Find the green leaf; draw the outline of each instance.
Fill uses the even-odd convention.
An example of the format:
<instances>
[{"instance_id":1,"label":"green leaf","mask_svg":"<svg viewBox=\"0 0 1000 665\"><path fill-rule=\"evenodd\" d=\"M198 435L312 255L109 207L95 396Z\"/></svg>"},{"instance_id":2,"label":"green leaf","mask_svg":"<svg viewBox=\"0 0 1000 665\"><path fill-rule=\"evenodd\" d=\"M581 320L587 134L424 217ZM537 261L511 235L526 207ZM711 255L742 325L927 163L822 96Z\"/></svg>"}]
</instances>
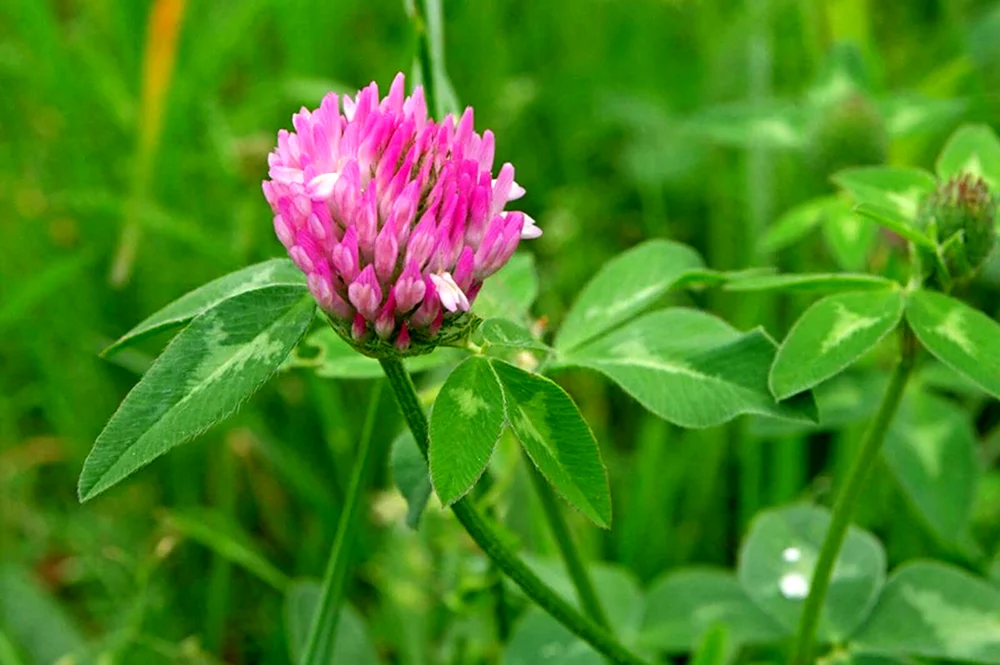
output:
<instances>
[{"instance_id":1,"label":"green leaf","mask_svg":"<svg viewBox=\"0 0 1000 665\"><path fill-rule=\"evenodd\" d=\"M300 286L306 293L306 279L301 270L287 258L279 258L252 265L214 280L186 294L144 320L103 351L101 355L110 355L156 332L180 326L224 301L240 294L272 286Z\"/></svg>"},{"instance_id":2,"label":"green leaf","mask_svg":"<svg viewBox=\"0 0 1000 665\"><path fill-rule=\"evenodd\" d=\"M378 379L384 377L384 373L377 360L360 354L345 341L328 325L309 335L289 358L286 364L290 367L313 369L318 377L336 379ZM452 363L456 364L468 354L460 350L449 348L439 348L428 354L404 359L404 365L411 374L427 371Z\"/></svg>"},{"instance_id":3,"label":"green leaf","mask_svg":"<svg viewBox=\"0 0 1000 665\"><path fill-rule=\"evenodd\" d=\"M922 345L946 365L968 378L996 398L1000 399L1000 325L981 312L953 298L939 293L921 290L910 294L906 306L907 320Z\"/></svg>"},{"instance_id":4,"label":"green leaf","mask_svg":"<svg viewBox=\"0 0 1000 665\"><path fill-rule=\"evenodd\" d=\"M968 101L961 99L934 99L910 94L902 95L897 94L892 97L880 101L878 105L886 124L886 128L892 137L902 137L938 131L949 126L964 113L968 106Z\"/></svg>"},{"instance_id":5,"label":"green leaf","mask_svg":"<svg viewBox=\"0 0 1000 665\"><path fill-rule=\"evenodd\" d=\"M777 345L760 329L743 334L713 315L684 308L672 308L649 314L560 358L557 365L587 367L605 374L653 413L673 423L690 428L710 427L726 422L742 414L750 413L807 422L816 421L816 407L810 395L804 395L783 404L776 404L767 387L767 375L774 358Z\"/></svg>"},{"instance_id":6,"label":"green leaf","mask_svg":"<svg viewBox=\"0 0 1000 665\"><path fill-rule=\"evenodd\" d=\"M513 432L532 461L560 495L592 521L606 529L610 526L612 515L610 491L606 472L596 440L572 399L562 388L549 379L520 369L498 359L490 359L490 363L501 383L505 399L507 420Z\"/></svg>"},{"instance_id":7,"label":"green leaf","mask_svg":"<svg viewBox=\"0 0 1000 665\"><path fill-rule=\"evenodd\" d=\"M396 437L392 444L390 459L390 466L394 483L406 501L408 506L406 525L415 530L430 498L432 487L428 467L410 431L406 430Z\"/></svg>"},{"instance_id":8,"label":"green leaf","mask_svg":"<svg viewBox=\"0 0 1000 665\"><path fill-rule=\"evenodd\" d=\"M433 486L442 503L447 506L461 499L475 484L485 470L502 432L504 421L504 394L489 362L481 356L473 356L461 363L448 377L437 396L430 415L429 438L429 465Z\"/></svg>"},{"instance_id":9,"label":"green leaf","mask_svg":"<svg viewBox=\"0 0 1000 665\"><path fill-rule=\"evenodd\" d=\"M762 276L774 274L775 269L770 267L761 267L735 271L721 271L704 268L688 270L672 284L671 290L689 289L694 290L720 286L748 279L755 279Z\"/></svg>"},{"instance_id":10,"label":"green leaf","mask_svg":"<svg viewBox=\"0 0 1000 665\"><path fill-rule=\"evenodd\" d=\"M197 512L182 513L176 512L167 514L164 520L166 525L184 536L201 544L260 579L280 592L284 591L288 586L290 581L287 575L272 564L255 546L251 537L242 530L240 526L220 513L205 510Z\"/></svg>"},{"instance_id":11,"label":"green leaf","mask_svg":"<svg viewBox=\"0 0 1000 665\"><path fill-rule=\"evenodd\" d=\"M868 621L853 639L860 647L883 653L991 664L1000 664L1000 589L955 567L936 562L913 562L900 568L892 575Z\"/></svg>"},{"instance_id":12,"label":"green leaf","mask_svg":"<svg viewBox=\"0 0 1000 665\"><path fill-rule=\"evenodd\" d=\"M765 254L772 254L780 251L796 243L806 236L822 223L831 210L844 207L843 201L838 197L831 196L811 200L791 208L779 217L767 230L758 243L758 252Z\"/></svg>"},{"instance_id":13,"label":"green leaf","mask_svg":"<svg viewBox=\"0 0 1000 665\"><path fill-rule=\"evenodd\" d=\"M772 147L778 149L798 149L804 146L806 135L807 114L799 105L779 101L764 106L758 105L737 104L711 108L690 119L689 130L694 134L703 136L710 141L732 147Z\"/></svg>"},{"instance_id":14,"label":"green leaf","mask_svg":"<svg viewBox=\"0 0 1000 665\"><path fill-rule=\"evenodd\" d=\"M920 384L932 390L953 394L974 399L981 399L987 394L977 385L963 375L946 365L933 359L920 363L917 380Z\"/></svg>"},{"instance_id":15,"label":"green leaf","mask_svg":"<svg viewBox=\"0 0 1000 665\"><path fill-rule=\"evenodd\" d=\"M541 662L547 665L605 665L608 661L586 643L581 640L550 615L536 607L531 607L516 624L504 651L501 665L537 665Z\"/></svg>"},{"instance_id":16,"label":"green leaf","mask_svg":"<svg viewBox=\"0 0 1000 665\"><path fill-rule=\"evenodd\" d=\"M284 618L291 663L299 663L306 644L313 615L320 598L321 590L319 583L311 580L296 580L290 586L285 596L284 609ZM331 665L347 664L354 665L379 665L380 661L363 619L350 605L342 606L335 634L334 646L331 653L324 656L323 660Z\"/></svg>"},{"instance_id":17,"label":"green leaf","mask_svg":"<svg viewBox=\"0 0 1000 665\"><path fill-rule=\"evenodd\" d=\"M878 276L861 273L809 273L799 274L765 275L740 279L727 283L723 289L731 291L770 291L793 292L816 292L884 289L894 286L895 282Z\"/></svg>"},{"instance_id":18,"label":"green leaf","mask_svg":"<svg viewBox=\"0 0 1000 665\"><path fill-rule=\"evenodd\" d=\"M846 271L864 271L869 263L869 256L878 238L878 230L855 213L846 205L841 208L833 208L824 220L822 229L825 243L840 267Z\"/></svg>"},{"instance_id":19,"label":"green leaf","mask_svg":"<svg viewBox=\"0 0 1000 665\"><path fill-rule=\"evenodd\" d=\"M732 655L732 648L729 630L724 624L716 623L711 626L703 635L690 661L691 665L727 665Z\"/></svg>"},{"instance_id":20,"label":"green leaf","mask_svg":"<svg viewBox=\"0 0 1000 665\"><path fill-rule=\"evenodd\" d=\"M939 177L943 180L966 173L983 178L992 189L1000 188L1000 140L992 129L986 125L965 125L954 132L948 140L937 161L936 170Z\"/></svg>"},{"instance_id":21,"label":"green leaf","mask_svg":"<svg viewBox=\"0 0 1000 665\"><path fill-rule=\"evenodd\" d=\"M857 214L873 221L916 245L934 249L934 242L915 226L913 220L906 217L896 210L873 203L861 203L854 209Z\"/></svg>"},{"instance_id":22,"label":"green leaf","mask_svg":"<svg viewBox=\"0 0 1000 665\"><path fill-rule=\"evenodd\" d=\"M639 642L643 646L674 654L690 652L709 629L718 623L727 627L734 646L772 643L780 640L788 634L784 629L752 602L731 572L706 569L691 569L672 572L653 583L647 595L647 607Z\"/></svg>"},{"instance_id":23,"label":"green leaf","mask_svg":"<svg viewBox=\"0 0 1000 665\"><path fill-rule=\"evenodd\" d=\"M643 243L621 254L606 264L585 287L569 311L553 345L562 352L568 351L627 320L648 307L667 291L684 273L704 267L702 261L695 251L683 245L664 240L652 240Z\"/></svg>"},{"instance_id":24,"label":"green leaf","mask_svg":"<svg viewBox=\"0 0 1000 665\"><path fill-rule=\"evenodd\" d=\"M737 574L741 585L753 602L791 633L796 630L822 544L830 522L829 510L810 506L793 506L761 512L754 519L740 551ZM839 641L850 635L867 617L885 580L886 559L884 551L878 541L867 532L851 527L848 532L838 558L827 594L818 631L819 638L824 641Z\"/></svg>"},{"instance_id":25,"label":"green leaf","mask_svg":"<svg viewBox=\"0 0 1000 665\"><path fill-rule=\"evenodd\" d=\"M201 314L174 340L128 395L98 438L84 465L79 482L80 500L89 500L174 447L196 436L230 415L270 377L301 338L314 318L314 303L310 295L298 286L273 286L240 294Z\"/></svg>"},{"instance_id":26,"label":"green leaf","mask_svg":"<svg viewBox=\"0 0 1000 665\"><path fill-rule=\"evenodd\" d=\"M947 401L928 394L917 393L904 401L887 434L882 453L887 465L916 509L943 543L958 545L969 538L970 523L979 475L976 447L976 434L963 410Z\"/></svg>"},{"instance_id":27,"label":"green leaf","mask_svg":"<svg viewBox=\"0 0 1000 665\"><path fill-rule=\"evenodd\" d=\"M769 385L775 397L780 400L807 390L844 370L856 361L896 328L903 314L904 300L900 290L892 289L882 291L849 293L830 296L812 305L795 323L777 353L770 375Z\"/></svg>"},{"instance_id":28,"label":"green leaf","mask_svg":"<svg viewBox=\"0 0 1000 665\"><path fill-rule=\"evenodd\" d=\"M473 312L482 318L505 318L516 321L524 321L538 294L538 278L533 255L526 253L516 253L503 268L485 281L473 305Z\"/></svg>"},{"instance_id":29,"label":"green leaf","mask_svg":"<svg viewBox=\"0 0 1000 665\"><path fill-rule=\"evenodd\" d=\"M0 565L0 628L27 659L28 663L48 664L62 662L63 658L72 654L78 654L86 648L83 635L61 604L33 579L29 570L9 564Z\"/></svg>"},{"instance_id":30,"label":"green leaf","mask_svg":"<svg viewBox=\"0 0 1000 665\"><path fill-rule=\"evenodd\" d=\"M886 209L906 220L912 220L916 218L922 198L937 187L937 183L933 175L920 169L912 168L880 167L860 167L837 172L832 179L836 184L849 192L857 203L873 204Z\"/></svg>"},{"instance_id":31,"label":"green leaf","mask_svg":"<svg viewBox=\"0 0 1000 665\"><path fill-rule=\"evenodd\" d=\"M751 428L751 433L756 436L766 438L786 437L804 435L814 432L832 432L849 425L866 421L874 415L887 384L887 375L880 371L856 372L849 370L817 386L812 391L817 405L820 422L809 425L756 417Z\"/></svg>"},{"instance_id":32,"label":"green leaf","mask_svg":"<svg viewBox=\"0 0 1000 665\"><path fill-rule=\"evenodd\" d=\"M545 351L549 350L548 346L534 337L530 331L515 322L506 319L494 318L483 322L480 328L480 332L484 340L492 346L506 348L525 349Z\"/></svg>"},{"instance_id":33,"label":"green leaf","mask_svg":"<svg viewBox=\"0 0 1000 665\"><path fill-rule=\"evenodd\" d=\"M864 95L871 85L871 74L864 54L859 45L846 40L832 44L825 54L812 84L806 91L806 109L816 113L837 104L842 104L853 95ZM852 14L857 10L848 10ZM842 19L847 16L841 14Z\"/></svg>"}]
</instances>

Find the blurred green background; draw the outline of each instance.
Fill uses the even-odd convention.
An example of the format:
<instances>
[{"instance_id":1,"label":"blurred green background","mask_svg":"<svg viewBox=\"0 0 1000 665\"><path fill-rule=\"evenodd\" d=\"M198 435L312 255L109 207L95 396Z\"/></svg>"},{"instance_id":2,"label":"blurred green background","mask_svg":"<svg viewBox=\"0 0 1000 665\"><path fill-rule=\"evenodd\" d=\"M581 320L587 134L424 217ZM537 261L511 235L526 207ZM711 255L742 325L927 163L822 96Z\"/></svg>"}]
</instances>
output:
<instances>
[{"instance_id":1,"label":"blurred green background","mask_svg":"<svg viewBox=\"0 0 1000 665\"><path fill-rule=\"evenodd\" d=\"M260 187L276 132L301 105L315 106L327 90L348 91L411 69L416 37L400 0L279 1L3 0L0 4L0 502L0 663L48 664L68 650L118 663L201 662L288 663L282 592L293 577L320 576L371 383L322 381L299 370L283 374L234 417L85 507L75 501L76 478L95 435L167 339L104 361L98 351L145 316L206 280L281 252ZM775 219L796 204L834 191L827 178L836 167L881 161L930 167L944 139L961 121L1000 122L1000 3L981 0L444 0L447 67L460 102L476 108L477 127L495 130L499 160L513 162L528 193L522 204L546 233L529 247L540 270L540 294L534 312L551 330L582 285L606 259L646 237L667 237L694 245L715 269L736 269L773 263L790 270L872 269L898 273L903 250L887 238L816 228L779 251L761 240ZM857 423L831 433L781 432L748 422L705 432L683 432L645 415L627 396L589 373L560 377L581 404L602 445L615 496L615 527L606 534L574 523L591 556L625 565L642 583L681 563L732 564L749 518L758 509L799 498L825 499L845 455L833 443L852 440ZM382 660L405 663L495 662L489 607L490 573L449 517L432 506L418 535L402 525L403 505L384 471L355 554L359 567L348 591ZM896 487L880 482L862 520L888 541L891 561L926 552L963 561L916 522ZM779 339L806 301L698 293L685 302L708 307L742 327L764 324ZM1000 536L997 412L969 401L990 471L980 485L976 516L981 541L995 548ZM524 480L517 472L495 501L529 551L553 553ZM1000 274L995 263L970 296L996 315ZM400 428L392 403L384 399L376 436L390 440Z\"/></svg>"}]
</instances>

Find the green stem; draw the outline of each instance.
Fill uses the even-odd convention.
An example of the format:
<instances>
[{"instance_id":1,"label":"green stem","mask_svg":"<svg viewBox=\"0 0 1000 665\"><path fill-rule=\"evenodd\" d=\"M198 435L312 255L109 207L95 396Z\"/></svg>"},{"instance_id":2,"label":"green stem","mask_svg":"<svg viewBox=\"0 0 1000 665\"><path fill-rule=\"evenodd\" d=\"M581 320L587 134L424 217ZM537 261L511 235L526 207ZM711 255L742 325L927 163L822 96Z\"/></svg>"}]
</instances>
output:
<instances>
[{"instance_id":1,"label":"green stem","mask_svg":"<svg viewBox=\"0 0 1000 665\"><path fill-rule=\"evenodd\" d=\"M493 561L490 561L488 571L489 587L493 600L494 617L498 641L501 645L505 645L509 639L510 631L510 621L508 616L506 595L502 573ZM485 472L476 488L476 495L478 500L488 495L493 487L493 480L490 472ZM494 521L496 512L494 506L488 506L485 511L487 519Z\"/></svg>"},{"instance_id":2,"label":"green stem","mask_svg":"<svg viewBox=\"0 0 1000 665\"><path fill-rule=\"evenodd\" d=\"M230 604L232 580L232 563L218 552L214 552L212 559L207 588L205 623L205 648L209 653L221 654L225 629L226 617ZM221 454L214 467L217 472L213 498L222 514L235 521L236 503L238 492L236 479L237 469L237 456L234 451L232 444L235 433L231 431L226 438L227 445L221 449Z\"/></svg>"},{"instance_id":3,"label":"green stem","mask_svg":"<svg viewBox=\"0 0 1000 665\"><path fill-rule=\"evenodd\" d=\"M596 593L582 558L574 542L555 495L545 479L529 460L529 473L541 503L545 515L556 541L582 607L587 616L605 629L609 629L609 623L606 614Z\"/></svg>"},{"instance_id":4,"label":"green stem","mask_svg":"<svg viewBox=\"0 0 1000 665\"><path fill-rule=\"evenodd\" d=\"M774 456L772 463L774 474L773 480L769 483L770 491L768 499L769 505L779 505L791 502L805 485L804 473L807 468L806 455L808 448L804 437L798 436L789 436L776 439L772 445Z\"/></svg>"},{"instance_id":5,"label":"green stem","mask_svg":"<svg viewBox=\"0 0 1000 665\"><path fill-rule=\"evenodd\" d=\"M792 665L808 665L824 603L836 562L847 532L854 509L863 489L866 478L876 462L888 428L896 412L915 361L917 345L914 336L904 322L902 331L901 358L894 370L876 416L866 433L857 456L834 505L831 522L820 552L800 621L792 661Z\"/></svg>"},{"instance_id":6,"label":"green stem","mask_svg":"<svg viewBox=\"0 0 1000 665\"><path fill-rule=\"evenodd\" d=\"M497 632L497 636L500 644L506 644L510 635L510 620L508 616L506 594L501 573L495 562L490 561L489 574L491 580L490 587L490 591L493 596L494 610L494 616Z\"/></svg>"},{"instance_id":7,"label":"green stem","mask_svg":"<svg viewBox=\"0 0 1000 665\"><path fill-rule=\"evenodd\" d=\"M383 388L380 381L373 389L360 441L348 490L339 520L323 581L317 610L313 616L305 649L300 660L301 665L326 665L330 660L334 645L336 628L344 593L345 582L350 561L350 546L359 514L360 498L377 457L372 450L372 434Z\"/></svg>"},{"instance_id":8,"label":"green stem","mask_svg":"<svg viewBox=\"0 0 1000 665\"><path fill-rule=\"evenodd\" d=\"M428 19L425 0L414 0L414 13L412 18L418 39L418 58L422 75L422 82L424 89L426 105L432 117L437 117L438 113L436 94L436 82L434 78L434 73L432 57L432 48L429 30Z\"/></svg>"},{"instance_id":9,"label":"green stem","mask_svg":"<svg viewBox=\"0 0 1000 665\"><path fill-rule=\"evenodd\" d=\"M753 140L745 157L745 178L747 209L746 224L741 242L737 237L738 266L742 268L766 263L768 257L761 255L756 246L772 216L774 184L772 151L762 140ZM770 0L746 0L750 30L747 46L748 103L755 109L762 108L772 96L773 82L773 44L770 14ZM764 503L766 458L762 443L749 437L745 422L741 421L729 426L739 465L739 527L742 532ZM763 298L749 297L737 299L733 320L738 327L765 324L773 318Z\"/></svg>"},{"instance_id":10,"label":"green stem","mask_svg":"<svg viewBox=\"0 0 1000 665\"><path fill-rule=\"evenodd\" d=\"M537 605L596 650L618 665L645 665L644 661L629 651L604 629L580 613L545 584L517 555L506 546L488 523L478 512L468 498L463 498L451 506L452 511L471 537L504 574L517 584ZM423 456L427 459L429 443L427 420L410 377L398 359L381 359L380 363L394 392L401 411Z\"/></svg>"}]
</instances>

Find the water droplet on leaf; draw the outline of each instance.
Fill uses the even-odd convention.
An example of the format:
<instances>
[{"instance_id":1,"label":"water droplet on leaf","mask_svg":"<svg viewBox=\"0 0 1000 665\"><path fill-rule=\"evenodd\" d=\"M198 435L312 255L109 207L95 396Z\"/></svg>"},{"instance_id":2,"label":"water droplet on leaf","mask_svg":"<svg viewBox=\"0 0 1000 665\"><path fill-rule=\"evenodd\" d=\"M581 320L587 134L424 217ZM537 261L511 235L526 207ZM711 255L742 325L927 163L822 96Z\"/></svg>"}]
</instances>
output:
<instances>
[{"instance_id":1,"label":"water droplet on leaf","mask_svg":"<svg viewBox=\"0 0 1000 665\"><path fill-rule=\"evenodd\" d=\"M800 549L795 547L790 547L783 550L782 554L782 558L785 562L792 563L798 562L801 559L802 553Z\"/></svg>"},{"instance_id":2,"label":"water droplet on leaf","mask_svg":"<svg viewBox=\"0 0 1000 665\"><path fill-rule=\"evenodd\" d=\"M793 572L782 576L779 581L779 588L782 596L788 599L795 600L800 600L806 598L809 592L809 581L803 573Z\"/></svg>"}]
</instances>

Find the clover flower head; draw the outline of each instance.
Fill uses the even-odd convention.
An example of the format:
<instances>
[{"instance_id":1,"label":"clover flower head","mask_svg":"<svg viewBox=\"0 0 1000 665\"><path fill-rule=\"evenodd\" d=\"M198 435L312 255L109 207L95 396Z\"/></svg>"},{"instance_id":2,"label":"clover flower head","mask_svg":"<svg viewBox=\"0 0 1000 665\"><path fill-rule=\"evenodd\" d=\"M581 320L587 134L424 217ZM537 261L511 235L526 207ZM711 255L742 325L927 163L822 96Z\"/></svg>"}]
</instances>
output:
<instances>
[{"instance_id":1,"label":"clover flower head","mask_svg":"<svg viewBox=\"0 0 1000 665\"><path fill-rule=\"evenodd\" d=\"M542 232L524 212L504 210L508 204L526 193L514 180L514 167L506 162L493 177L495 140L491 131L475 132L471 107L457 120L450 114L439 123L429 118L421 86L406 97L403 74L397 75L384 99L374 82L352 98L329 93L313 112L303 108L293 118L294 131L279 130L277 147L269 156L269 176L262 189L273 211L275 232L292 259L307 276L309 289L336 329L359 349L371 355L423 353L469 325L468 312L485 279L500 269L510 258L521 239L537 238Z\"/></svg>"}]
</instances>

